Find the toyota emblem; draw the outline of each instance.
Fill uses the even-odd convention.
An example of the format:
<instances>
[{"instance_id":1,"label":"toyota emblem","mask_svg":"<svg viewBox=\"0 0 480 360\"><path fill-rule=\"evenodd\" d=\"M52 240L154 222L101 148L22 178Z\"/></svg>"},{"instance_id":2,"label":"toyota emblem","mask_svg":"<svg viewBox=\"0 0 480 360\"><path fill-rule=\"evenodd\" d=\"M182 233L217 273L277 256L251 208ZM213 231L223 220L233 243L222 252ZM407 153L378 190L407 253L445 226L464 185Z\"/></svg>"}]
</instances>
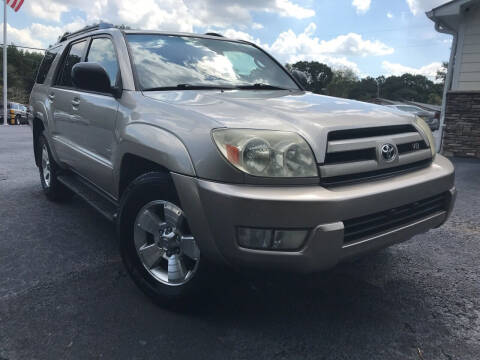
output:
<instances>
[{"instance_id":1,"label":"toyota emblem","mask_svg":"<svg viewBox=\"0 0 480 360\"><path fill-rule=\"evenodd\" d=\"M381 154L383 159L387 162L391 162L395 160L397 156L397 151L395 146L391 144L387 143L388 144L383 144L381 147Z\"/></svg>"}]
</instances>

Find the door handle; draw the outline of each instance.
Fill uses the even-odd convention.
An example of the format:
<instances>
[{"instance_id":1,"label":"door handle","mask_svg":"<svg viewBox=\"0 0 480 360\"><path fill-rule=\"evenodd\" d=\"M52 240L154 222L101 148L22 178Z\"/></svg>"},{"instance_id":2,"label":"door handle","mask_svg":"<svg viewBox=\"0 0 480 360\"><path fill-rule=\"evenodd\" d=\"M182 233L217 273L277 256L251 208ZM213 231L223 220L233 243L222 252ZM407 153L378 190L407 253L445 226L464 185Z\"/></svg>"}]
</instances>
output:
<instances>
[{"instance_id":1,"label":"door handle","mask_svg":"<svg viewBox=\"0 0 480 360\"><path fill-rule=\"evenodd\" d=\"M48 96L48 97L52 102L55 98L55 94L54 93L50 93Z\"/></svg>"},{"instance_id":2,"label":"door handle","mask_svg":"<svg viewBox=\"0 0 480 360\"><path fill-rule=\"evenodd\" d=\"M80 100L78 98L74 98L71 103L72 103L73 108L74 107L78 107L80 103Z\"/></svg>"}]
</instances>

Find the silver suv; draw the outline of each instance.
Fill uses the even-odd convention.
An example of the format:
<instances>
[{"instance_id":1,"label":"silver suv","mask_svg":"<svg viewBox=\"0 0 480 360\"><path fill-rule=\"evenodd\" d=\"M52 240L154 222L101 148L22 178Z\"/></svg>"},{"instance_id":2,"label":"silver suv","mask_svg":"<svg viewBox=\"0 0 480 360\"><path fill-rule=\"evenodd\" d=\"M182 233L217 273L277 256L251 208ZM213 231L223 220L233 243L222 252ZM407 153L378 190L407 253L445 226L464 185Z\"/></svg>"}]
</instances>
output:
<instances>
[{"instance_id":1,"label":"silver suv","mask_svg":"<svg viewBox=\"0 0 480 360\"><path fill-rule=\"evenodd\" d=\"M435 152L431 131L422 119L384 107L305 92L297 79L268 54L253 43L225 38L216 34L204 35L122 30L102 24L63 37L47 51L30 98L29 121L32 128L35 157L45 195L52 200L62 200L77 194L117 225L120 251L128 272L142 290L162 303L175 303L212 284L212 270L223 264L235 269L262 268L308 273L330 268L342 261L403 241L444 223L448 217L455 200L454 170L450 161Z\"/></svg>"}]
</instances>

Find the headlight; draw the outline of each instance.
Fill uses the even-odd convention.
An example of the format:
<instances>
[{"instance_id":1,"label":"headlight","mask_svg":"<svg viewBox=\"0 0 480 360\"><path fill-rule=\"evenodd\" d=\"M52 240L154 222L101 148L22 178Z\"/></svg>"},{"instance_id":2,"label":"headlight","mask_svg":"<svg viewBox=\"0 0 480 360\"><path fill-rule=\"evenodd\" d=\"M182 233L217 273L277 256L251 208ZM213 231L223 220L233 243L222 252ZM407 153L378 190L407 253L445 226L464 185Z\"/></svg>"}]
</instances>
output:
<instances>
[{"instance_id":1,"label":"headlight","mask_svg":"<svg viewBox=\"0 0 480 360\"><path fill-rule=\"evenodd\" d=\"M318 176L317 168L315 159L311 149L304 139L296 133L276 131L241 129L218 129L213 131L213 138L217 146L225 158L233 165L242 171L255 176L272 177L314 177Z\"/></svg>"},{"instance_id":2,"label":"headlight","mask_svg":"<svg viewBox=\"0 0 480 360\"><path fill-rule=\"evenodd\" d=\"M417 116L415 118L415 123L422 131L427 137L432 154L432 157L435 157L436 153L435 144L435 140L429 126L428 125L423 119Z\"/></svg>"}]
</instances>

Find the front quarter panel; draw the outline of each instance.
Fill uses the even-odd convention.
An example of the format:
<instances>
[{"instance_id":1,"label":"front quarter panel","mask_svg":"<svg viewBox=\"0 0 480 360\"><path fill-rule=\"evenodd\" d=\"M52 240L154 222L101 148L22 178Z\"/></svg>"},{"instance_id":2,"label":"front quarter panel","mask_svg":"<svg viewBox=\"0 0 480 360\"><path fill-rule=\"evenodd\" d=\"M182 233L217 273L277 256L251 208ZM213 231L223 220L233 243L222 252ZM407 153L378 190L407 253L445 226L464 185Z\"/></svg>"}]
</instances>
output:
<instances>
[{"instance_id":1,"label":"front quarter panel","mask_svg":"<svg viewBox=\"0 0 480 360\"><path fill-rule=\"evenodd\" d=\"M118 188L122 158L127 154L135 155L156 163L166 168L170 171L186 175L195 176L195 171L188 152L183 143L174 135L166 130L147 123L139 122L135 122L129 124L122 129L119 135L119 141L114 165L115 173L116 190Z\"/></svg>"},{"instance_id":2,"label":"front quarter panel","mask_svg":"<svg viewBox=\"0 0 480 360\"><path fill-rule=\"evenodd\" d=\"M119 111L117 117L117 134L120 156L127 152L125 144L133 151L137 143L141 153L137 155L145 158L144 153L152 157L147 159L167 168L171 171L218 181L238 183L244 182L244 175L224 160L213 141L211 134L211 129L222 126L209 117L192 110L170 104L166 101L155 100L136 91L124 91L120 103ZM178 92L168 92L170 96L175 96ZM148 149L142 148L148 144ZM167 161L168 156L172 157Z\"/></svg>"}]
</instances>

